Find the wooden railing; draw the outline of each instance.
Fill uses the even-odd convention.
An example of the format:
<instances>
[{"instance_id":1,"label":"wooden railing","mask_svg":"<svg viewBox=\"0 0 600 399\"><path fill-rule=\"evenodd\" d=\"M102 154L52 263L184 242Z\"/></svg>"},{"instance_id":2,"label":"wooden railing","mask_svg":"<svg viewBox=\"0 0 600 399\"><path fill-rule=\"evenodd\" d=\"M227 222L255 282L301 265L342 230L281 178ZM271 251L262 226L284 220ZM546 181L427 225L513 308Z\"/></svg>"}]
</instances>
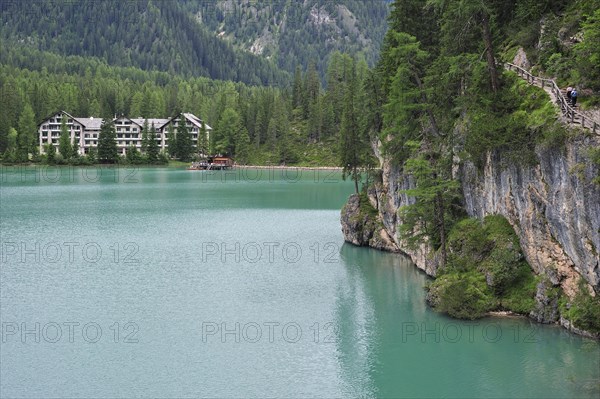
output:
<instances>
[{"instance_id":1,"label":"wooden railing","mask_svg":"<svg viewBox=\"0 0 600 399\"><path fill-rule=\"evenodd\" d=\"M505 63L505 69L516 72L520 77L527 81L530 85L534 85L545 89L547 88L551 90L555 96L562 113L569 123L578 123L584 128L592 130L594 134L600 134L600 123L576 111L564 96L561 89L553 79L547 79L535 76L525 69L511 63Z\"/></svg>"}]
</instances>

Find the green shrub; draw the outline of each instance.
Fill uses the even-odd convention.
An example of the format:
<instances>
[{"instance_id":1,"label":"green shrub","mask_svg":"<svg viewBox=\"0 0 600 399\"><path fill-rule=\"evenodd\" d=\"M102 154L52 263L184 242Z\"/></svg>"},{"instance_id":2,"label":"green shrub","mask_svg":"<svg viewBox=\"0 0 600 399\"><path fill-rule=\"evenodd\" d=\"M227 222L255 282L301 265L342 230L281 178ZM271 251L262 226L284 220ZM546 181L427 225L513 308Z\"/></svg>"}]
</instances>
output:
<instances>
[{"instance_id":1,"label":"green shrub","mask_svg":"<svg viewBox=\"0 0 600 399\"><path fill-rule=\"evenodd\" d=\"M471 272L446 274L440 277L431 284L429 288L437 298L437 304L436 309L453 317L461 319L474 319L482 317L488 312L496 307L497 303L494 297L486 283L485 276L477 272L473 271Z\"/></svg>"},{"instance_id":2,"label":"green shrub","mask_svg":"<svg viewBox=\"0 0 600 399\"><path fill-rule=\"evenodd\" d=\"M591 294L582 278L580 281L578 293L573 300L570 307L564 316L565 316L577 327L593 333L600 333L600 298L597 294L594 298Z\"/></svg>"},{"instance_id":3,"label":"green shrub","mask_svg":"<svg viewBox=\"0 0 600 399\"><path fill-rule=\"evenodd\" d=\"M502 308L521 314L528 314L535 308L535 295L539 278L534 276L529 265L525 262L521 262L518 268L515 272L515 277L512 282L505 290L500 300ZM556 292L560 293L560 290L556 289Z\"/></svg>"},{"instance_id":4,"label":"green shrub","mask_svg":"<svg viewBox=\"0 0 600 399\"><path fill-rule=\"evenodd\" d=\"M447 267L438 272L438 278L429 286L428 301L435 309L448 314L453 317L472 319L481 317L491 310L500 308L527 315L535 306L536 279L529 265L524 261L518 238L509 222L503 216L493 215L485 218L482 222L476 219L466 219L457 223L449 234L448 245L449 250Z\"/></svg>"},{"instance_id":5,"label":"green shrub","mask_svg":"<svg viewBox=\"0 0 600 399\"><path fill-rule=\"evenodd\" d=\"M492 242L487 238L482 224L478 219L465 219L457 223L450 233L448 241L448 271L470 271L476 269L478 263L483 260L491 248Z\"/></svg>"}]
</instances>

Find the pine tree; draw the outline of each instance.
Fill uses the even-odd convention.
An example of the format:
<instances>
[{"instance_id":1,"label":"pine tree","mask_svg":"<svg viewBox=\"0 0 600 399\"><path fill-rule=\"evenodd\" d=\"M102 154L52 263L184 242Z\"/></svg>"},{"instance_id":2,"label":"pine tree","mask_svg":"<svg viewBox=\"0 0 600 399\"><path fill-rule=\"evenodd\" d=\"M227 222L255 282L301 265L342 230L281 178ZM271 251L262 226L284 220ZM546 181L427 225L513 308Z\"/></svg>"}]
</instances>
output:
<instances>
[{"instance_id":1,"label":"pine tree","mask_svg":"<svg viewBox=\"0 0 600 399\"><path fill-rule=\"evenodd\" d=\"M74 138L73 146L72 144L72 149L70 157L73 158L77 158L79 157L80 141L78 137L76 135Z\"/></svg>"},{"instance_id":2,"label":"pine tree","mask_svg":"<svg viewBox=\"0 0 600 399\"><path fill-rule=\"evenodd\" d=\"M35 117L33 110L30 104L26 103L24 108L19 118L18 127L18 156L20 161L28 161L28 153L36 153L37 144L36 143L37 139Z\"/></svg>"},{"instance_id":3,"label":"pine tree","mask_svg":"<svg viewBox=\"0 0 600 399\"><path fill-rule=\"evenodd\" d=\"M173 126L173 122L172 122L168 125L166 137L167 151L170 157L173 158L177 158L178 156L177 145L174 128Z\"/></svg>"},{"instance_id":4,"label":"pine tree","mask_svg":"<svg viewBox=\"0 0 600 399\"><path fill-rule=\"evenodd\" d=\"M100 163L116 163L119 157L118 153L114 123L111 117L105 117L102 123L98 141L97 158Z\"/></svg>"},{"instance_id":5,"label":"pine tree","mask_svg":"<svg viewBox=\"0 0 600 399\"><path fill-rule=\"evenodd\" d=\"M451 162L448 162L448 157L441 162L438 153L431 148L427 139L421 143L412 141L407 143L408 147L412 149L413 156L406 161L404 170L414 178L415 188L403 191L403 193L415 198L415 202L400 209L400 213L403 223L400 228L400 236L411 245L427 243L435 250L439 249L441 257L441 268L445 267L447 260L447 249L446 249L448 230L455 222L452 210L452 203L456 201L459 196L460 183L452 179L449 172L443 173L450 169Z\"/></svg>"},{"instance_id":6,"label":"pine tree","mask_svg":"<svg viewBox=\"0 0 600 399\"><path fill-rule=\"evenodd\" d=\"M233 108L228 108L223 113L217 124L215 131L215 151L222 154L232 155L236 149L236 139L241 128L240 123L240 118L237 112Z\"/></svg>"},{"instance_id":7,"label":"pine tree","mask_svg":"<svg viewBox=\"0 0 600 399\"><path fill-rule=\"evenodd\" d=\"M144 122L142 130L141 145L141 150L143 154L147 154L149 145L149 128L148 119L145 119Z\"/></svg>"},{"instance_id":8,"label":"pine tree","mask_svg":"<svg viewBox=\"0 0 600 399\"><path fill-rule=\"evenodd\" d=\"M307 118L309 117L310 110L320 96L321 87L320 80L318 73L316 69L316 65L314 61L312 61L309 66L308 70L305 77L303 105L304 117Z\"/></svg>"},{"instance_id":9,"label":"pine tree","mask_svg":"<svg viewBox=\"0 0 600 399\"><path fill-rule=\"evenodd\" d=\"M8 132L7 139L7 151L17 151L18 147L18 134L17 130L12 127L10 127Z\"/></svg>"},{"instance_id":10,"label":"pine tree","mask_svg":"<svg viewBox=\"0 0 600 399\"><path fill-rule=\"evenodd\" d=\"M341 165L343 168L343 178L350 177L354 181L356 194L359 193L358 183L361 178L359 169L362 165L364 154L368 147L361 139L361 134L359 122L355 105L357 89L357 85L354 67L353 67L350 75L344 103L344 110L341 123L340 132L340 147Z\"/></svg>"},{"instance_id":11,"label":"pine tree","mask_svg":"<svg viewBox=\"0 0 600 399\"><path fill-rule=\"evenodd\" d=\"M159 146L156 140L156 131L155 127L153 123L149 133L147 151L147 155L148 163L153 164L158 163L159 157Z\"/></svg>"},{"instance_id":12,"label":"pine tree","mask_svg":"<svg viewBox=\"0 0 600 399\"><path fill-rule=\"evenodd\" d=\"M497 15L497 9L507 8L512 9L514 2L505 4L501 2L497 5L493 1L473 0L452 1L450 0L430 0L430 3L435 6L443 13L442 16L443 25L442 30L447 46L452 42L456 42L458 37L465 36L465 32L473 31L473 26L477 26L482 30L473 34L479 37L482 42L487 65L490 84L493 93L497 93L500 88L500 79L496 61L494 46L494 38L492 32L492 19ZM470 40L465 40L467 46L470 44Z\"/></svg>"},{"instance_id":13,"label":"pine tree","mask_svg":"<svg viewBox=\"0 0 600 399\"><path fill-rule=\"evenodd\" d=\"M187 126L187 121L185 117L181 115L178 122L177 131L175 138L178 159L183 162L187 162L190 161L193 150L193 143L191 135Z\"/></svg>"},{"instance_id":14,"label":"pine tree","mask_svg":"<svg viewBox=\"0 0 600 399\"><path fill-rule=\"evenodd\" d=\"M247 131L245 128L241 128L238 133L235 145L235 154L236 162L240 164L244 164L248 163L250 155L250 150L251 144L249 136Z\"/></svg>"},{"instance_id":15,"label":"pine tree","mask_svg":"<svg viewBox=\"0 0 600 399\"><path fill-rule=\"evenodd\" d=\"M71 156L73 152L71 144L70 132L67 125L67 116L63 113L61 116L61 132L59 140L59 152L64 160L68 160Z\"/></svg>"},{"instance_id":16,"label":"pine tree","mask_svg":"<svg viewBox=\"0 0 600 399\"><path fill-rule=\"evenodd\" d=\"M302 78L302 72L300 66L297 66L295 71L293 87L292 100L292 105L294 109L300 107L303 103L304 92L303 94L304 88Z\"/></svg>"},{"instance_id":17,"label":"pine tree","mask_svg":"<svg viewBox=\"0 0 600 399\"><path fill-rule=\"evenodd\" d=\"M198 153L204 156L208 155L209 151L209 141L208 132L206 128L206 124L202 121L202 123L201 127L199 131L198 142ZM246 130L246 134L248 134L247 132Z\"/></svg>"},{"instance_id":18,"label":"pine tree","mask_svg":"<svg viewBox=\"0 0 600 399\"><path fill-rule=\"evenodd\" d=\"M44 149L47 155L47 163L50 165L54 165L56 162L55 157L56 153L56 149L54 145L50 144L46 144Z\"/></svg>"}]
</instances>

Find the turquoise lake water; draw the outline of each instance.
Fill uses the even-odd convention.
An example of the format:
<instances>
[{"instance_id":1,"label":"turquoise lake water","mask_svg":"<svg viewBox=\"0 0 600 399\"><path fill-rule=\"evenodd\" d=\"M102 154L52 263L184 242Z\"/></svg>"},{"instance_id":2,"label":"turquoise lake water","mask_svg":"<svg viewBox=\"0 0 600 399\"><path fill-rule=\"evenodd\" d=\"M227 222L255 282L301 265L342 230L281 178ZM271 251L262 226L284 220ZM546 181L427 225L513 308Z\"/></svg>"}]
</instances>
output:
<instances>
[{"instance_id":1,"label":"turquoise lake water","mask_svg":"<svg viewBox=\"0 0 600 399\"><path fill-rule=\"evenodd\" d=\"M486 319L475 322L457 321L431 311L425 304L423 287L428 279L403 257L344 244L339 221L340 210L354 186L333 172L257 170L206 172L166 169L61 169L4 167L0 179L0 320L3 332L0 347L0 397L21 398L77 397L113 398L256 397L326 397L597 398L600 394L600 347L597 342L572 335L560 328L535 324L526 319Z\"/></svg>"}]
</instances>

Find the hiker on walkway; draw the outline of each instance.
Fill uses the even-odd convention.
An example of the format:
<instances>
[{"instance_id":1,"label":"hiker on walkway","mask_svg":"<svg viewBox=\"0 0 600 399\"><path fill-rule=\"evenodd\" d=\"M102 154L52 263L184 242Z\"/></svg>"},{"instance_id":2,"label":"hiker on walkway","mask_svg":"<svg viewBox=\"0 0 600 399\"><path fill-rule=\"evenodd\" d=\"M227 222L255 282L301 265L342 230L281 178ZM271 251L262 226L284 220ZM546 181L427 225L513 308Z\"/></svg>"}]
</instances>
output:
<instances>
[{"instance_id":1,"label":"hiker on walkway","mask_svg":"<svg viewBox=\"0 0 600 399\"><path fill-rule=\"evenodd\" d=\"M566 90L566 94L568 102L571 103L571 94L573 90L573 88L569 86Z\"/></svg>"},{"instance_id":2,"label":"hiker on walkway","mask_svg":"<svg viewBox=\"0 0 600 399\"><path fill-rule=\"evenodd\" d=\"M578 93L576 89L573 89L571 93L571 102L573 107L575 107L577 102Z\"/></svg>"}]
</instances>

